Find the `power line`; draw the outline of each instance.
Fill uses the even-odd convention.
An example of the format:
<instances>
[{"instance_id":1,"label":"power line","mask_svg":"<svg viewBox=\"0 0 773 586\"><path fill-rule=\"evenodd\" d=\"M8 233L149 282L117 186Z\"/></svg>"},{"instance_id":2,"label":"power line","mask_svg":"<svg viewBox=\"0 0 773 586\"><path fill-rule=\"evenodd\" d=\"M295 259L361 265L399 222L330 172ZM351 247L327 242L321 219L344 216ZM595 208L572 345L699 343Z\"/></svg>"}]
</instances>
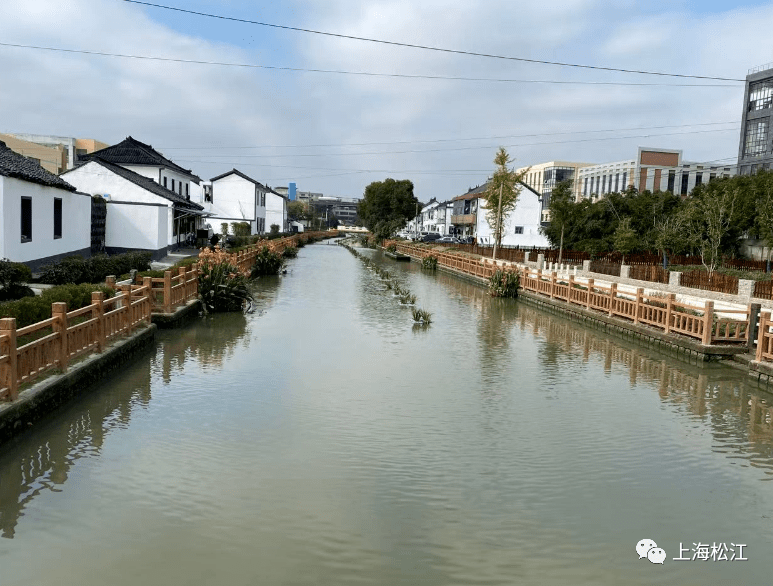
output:
<instances>
[{"instance_id":1,"label":"power line","mask_svg":"<svg viewBox=\"0 0 773 586\"><path fill-rule=\"evenodd\" d=\"M451 142L486 140L493 140L509 138L523 138L547 136L556 136L576 134L584 134L614 132L624 132L638 130L647 130L709 126L733 124L738 124L738 120L723 122L714 122L674 125L633 127L609 129L585 130L543 133L464 138L453 138L382 142L348 143L314 144L304 145L271 145L249 146L230 146L216 145L193 147L158 147L167 150L236 150L282 148L312 148L385 145Z\"/></svg>"},{"instance_id":2,"label":"power line","mask_svg":"<svg viewBox=\"0 0 773 586\"><path fill-rule=\"evenodd\" d=\"M575 68L657 76L725 81L746 82L742 79L693 75L618 68L542 60L475 52L437 47L342 34L251 20L190 10L164 5L136 0L122 0L125 2L200 16L273 28L292 31L381 44L439 52L496 59Z\"/></svg>"},{"instance_id":3,"label":"power line","mask_svg":"<svg viewBox=\"0 0 773 586\"><path fill-rule=\"evenodd\" d=\"M326 157L337 156L341 157L398 154L416 154L440 152L447 152L473 150L481 150L495 148L500 145L484 145L482 146L474 146L434 149L421 149L390 151L380 151L345 153L306 153L284 154L238 155L231 154L223 155L212 155L212 157L227 158L239 157L244 158L271 158L269 159L296 157ZM615 140L622 140L634 138L647 138L658 137L731 131L737 132L739 127L734 128L651 134L633 135L578 139L555 141L549 141L503 145L507 148L512 148L528 146L537 146L561 144Z\"/></svg>"},{"instance_id":4,"label":"power line","mask_svg":"<svg viewBox=\"0 0 773 586\"><path fill-rule=\"evenodd\" d=\"M298 72L394 78L481 82L578 85L621 86L695 87L714 87L737 88L737 85L723 84L701 84L657 83L585 81L508 79L504 78L481 78L415 74L386 73L359 71L335 70L303 68L213 61L115 53L91 50L73 49L0 42L0 46L88 55L96 56L190 64Z\"/></svg>"}]
</instances>

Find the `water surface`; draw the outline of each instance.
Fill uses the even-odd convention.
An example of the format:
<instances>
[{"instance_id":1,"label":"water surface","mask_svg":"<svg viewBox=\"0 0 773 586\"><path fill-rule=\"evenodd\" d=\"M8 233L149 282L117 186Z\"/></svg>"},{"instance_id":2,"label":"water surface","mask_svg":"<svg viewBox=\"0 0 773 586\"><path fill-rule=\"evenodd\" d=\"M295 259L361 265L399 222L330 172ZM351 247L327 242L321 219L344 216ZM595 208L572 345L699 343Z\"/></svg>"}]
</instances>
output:
<instances>
[{"instance_id":1,"label":"water surface","mask_svg":"<svg viewBox=\"0 0 773 586\"><path fill-rule=\"evenodd\" d=\"M417 296L419 305L434 314L430 327L414 328L409 315L374 273L343 248L321 243L303 248L284 277L262 279L255 285L260 310L252 315L213 315L180 330L159 333L157 346L63 411L0 450L0 585L358 584L767 584L773 569L773 425L768 394L748 384L744 373L722 367L696 367L513 301L490 299L483 289L445 274L422 272L416 263L396 263L365 250ZM747 561L677 561L680 543L691 550L698 543L744 543ZM662 567L637 558L634 544L648 537L668 552Z\"/></svg>"}]
</instances>

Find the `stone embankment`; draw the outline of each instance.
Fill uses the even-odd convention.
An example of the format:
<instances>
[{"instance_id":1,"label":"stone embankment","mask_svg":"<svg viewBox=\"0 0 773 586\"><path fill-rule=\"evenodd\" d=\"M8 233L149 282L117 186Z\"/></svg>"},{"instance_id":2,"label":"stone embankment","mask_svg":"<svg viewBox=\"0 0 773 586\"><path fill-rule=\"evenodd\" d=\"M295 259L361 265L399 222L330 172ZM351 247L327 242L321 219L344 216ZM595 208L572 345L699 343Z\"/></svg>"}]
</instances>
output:
<instances>
[{"instance_id":1,"label":"stone embankment","mask_svg":"<svg viewBox=\"0 0 773 586\"><path fill-rule=\"evenodd\" d=\"M589 272L588 267L548 264L541 258L521 262L497 261L466 253L453 252L443 248L392 241L398 251L419 261L429 255L437 257L439 268L483 285L498 268L520 272L521 286L519 294L523 300L611 333L636 340L656 348L687 357L692 361L724 360L747 368L751 375L766 383L773 378L773 322L770 317L773 301L751 299L748 287L742 288L739 295L692 289L674 284L655 283Z\"/></svg>"}]
</instances>

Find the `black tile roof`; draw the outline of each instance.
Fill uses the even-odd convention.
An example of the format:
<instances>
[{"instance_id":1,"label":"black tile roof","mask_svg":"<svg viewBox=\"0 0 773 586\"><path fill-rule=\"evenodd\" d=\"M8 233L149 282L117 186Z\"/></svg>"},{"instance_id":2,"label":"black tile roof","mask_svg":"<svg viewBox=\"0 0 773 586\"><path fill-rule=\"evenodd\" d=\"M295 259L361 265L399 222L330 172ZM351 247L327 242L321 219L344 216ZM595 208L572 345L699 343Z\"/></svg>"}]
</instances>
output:
<instances>
[{"instance_id":1,"label":"black tile roof","mask_svg":"<svg viewBox=\"0 0 773 586\"><path fill-rule=\"evenodd\" d=\"M197 184L202 180L189 169L185 169L165 157L151 146L141 142L129 136L124 141L92 153L79 156L79 162L84 162L93 158L98 158L104 161L121 165L145 165L166 167L187 175L193 178Z\"/></svg>"},{"instance_id":2,"label":"black tile roof","mask_svg":"<svg viewBox=\"0 0 773 586\"><path fill-rule=\"evenodd\" d=\"M251 182L257 186L262 189L266 189L266 186L236 169L234 167L232 170L212 178L209 180L212 182L228 176L234 174L246 180Z\"/></svg>"},{"instance_id":3,"label":"black tile roof","mask_svg":"<svg viewBox=\"0 0 773 586\"><path fill-rule=\"evenodd\" d=\"M91 160L83 162L75 168L78 168L91 162L99 164L117 175L154 194L174 202L177 206L188 209L203 210L203 206L189 200L185 197L162 186L152 179L141 175L125 168L99 158L92 158Z\"/></svg>"},{"instance_id":4,"label":"black tile roof","mask_svg":"<svg viewBox=\"0 0 773 586\"><path fill-rule=\"evenodd\" d=\"M55 174L48 171L39 164L32 160L11 150L4 142L0 141L0 175L25 180L30 182L75 192L77 189L65 181Z\"/></svg>"},{"instance_id":5,"label":"black tile roof","mask_svg":"<svg viewBox=\"0 0 773 586\"><path fill-rule=\"evenodd\" d=\"M487 182L482 185L471 188L465 194L455 197L451 201L465 200L470 199L476 199L482 196L482 195L487 189L489 183ZM524 188L529 191L539 196L541 195L532 188L523 182L519 182L521 185L522 189Z\"/></svg>"}]
</instances>

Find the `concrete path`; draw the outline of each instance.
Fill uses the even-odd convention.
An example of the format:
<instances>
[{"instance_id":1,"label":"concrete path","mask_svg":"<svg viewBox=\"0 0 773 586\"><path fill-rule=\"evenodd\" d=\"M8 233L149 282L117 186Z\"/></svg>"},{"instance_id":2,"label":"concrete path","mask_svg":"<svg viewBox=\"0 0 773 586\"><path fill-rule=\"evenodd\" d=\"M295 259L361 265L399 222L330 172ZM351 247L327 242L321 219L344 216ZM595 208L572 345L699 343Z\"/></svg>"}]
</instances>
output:
<instances>
[{"instance_id":1,"label":"concrete path","mask_svg":"<svg viewBox=\"0 0 773 586\"><path fill-rule=\"evenodd\" d=\"M189 258L197 257L199 253L199 249L193 248L181 248L159 260L151 262L151 268L154 270L162 270L170 267L182 260Z\"/></svg>"}]
</instances>

